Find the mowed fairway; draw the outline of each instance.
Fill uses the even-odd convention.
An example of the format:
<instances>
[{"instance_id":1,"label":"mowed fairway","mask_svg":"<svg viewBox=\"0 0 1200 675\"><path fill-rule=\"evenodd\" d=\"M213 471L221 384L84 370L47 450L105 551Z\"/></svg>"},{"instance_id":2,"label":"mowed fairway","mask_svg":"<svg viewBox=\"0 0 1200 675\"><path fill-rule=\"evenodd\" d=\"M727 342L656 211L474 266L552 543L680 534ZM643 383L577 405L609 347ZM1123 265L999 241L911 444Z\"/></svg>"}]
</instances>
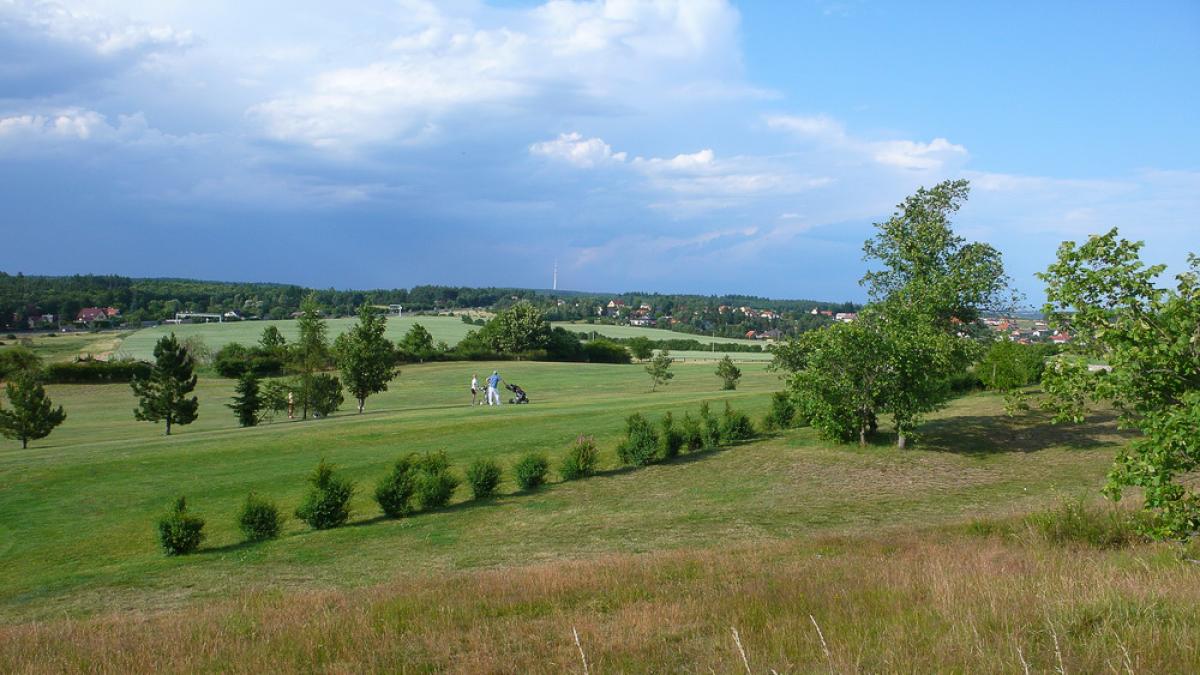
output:
<instances>
[{"instance_id":1,"label":"mowed fairway","mask_svg":"<svg viewBox=\"0 0 1200 675\"><path fill-rule=\"evenodd\" d=\"M765 341L752 340L743 338L731 338L715 337L710 335L685 333L663 329L622 325L593 324L569 322L553 322L553 326L580 333L595 333L601 336L616 338L622 338L645 337L652 340L693 339L703 344L724 343L765 346Z\"/></svg>"},{"instance_id":2,"label":"mowed fairway","mask_svg":"<svg viewBox=\"0 0 1200 675\"><path fill-rule=\"evenodd\" d=\"M296 320L270 320L266 321L238 321L215 323L164 325L143 329L134 333L123 341L117 353L122 356L152 361L154 345L162 336L173 333L182 340L196 335L214 352L227 344L235 342L249 346L257 343L266 327L275 326L288 341L295 341L299 336ZM470 331L479 327L466 324L458 316L432 316L410 315L407 317L388 317L386 335L390 341L399 341L414 324L420 324L430 332L435 342L442 341L453 347ZM356 324L357 318L336 318L326 320L329 342Z\"/></svg>"}]
</instances>

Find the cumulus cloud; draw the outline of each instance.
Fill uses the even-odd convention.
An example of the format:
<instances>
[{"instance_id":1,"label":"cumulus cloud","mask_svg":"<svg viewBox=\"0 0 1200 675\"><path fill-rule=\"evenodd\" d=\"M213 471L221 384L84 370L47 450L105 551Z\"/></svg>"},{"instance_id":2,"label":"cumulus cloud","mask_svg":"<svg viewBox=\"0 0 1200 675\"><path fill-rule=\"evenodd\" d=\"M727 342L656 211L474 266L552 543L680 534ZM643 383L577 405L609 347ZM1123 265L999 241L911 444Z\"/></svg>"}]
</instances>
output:
<instances>
[{"instance_id":1,"label":"cumulus cloud","mask_svg":"<svg viewBox=\"0 0 1200 675\"><path fill-rule=\"evenodd\" d=\"M532 154L561 160L582 168L589 168L599 165L624 162L627 156L625 152L613 152L611 146L599 138L585 138L578 132L562 133L555 139L534 144L529 147Z\"/></svg>"}]
</instances>

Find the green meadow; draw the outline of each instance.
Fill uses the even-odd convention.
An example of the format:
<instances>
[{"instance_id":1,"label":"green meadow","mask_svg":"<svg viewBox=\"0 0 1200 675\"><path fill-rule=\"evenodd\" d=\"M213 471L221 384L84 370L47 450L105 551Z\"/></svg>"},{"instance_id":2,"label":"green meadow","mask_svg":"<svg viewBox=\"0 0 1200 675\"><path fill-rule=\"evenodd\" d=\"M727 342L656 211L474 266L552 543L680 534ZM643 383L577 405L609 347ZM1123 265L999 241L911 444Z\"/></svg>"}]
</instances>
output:
<instances>
[{"instance_id":1,"label":"green meadow","mask_svg":"<svg viewBox=\"0 0 1200 675\"><path fill-rule=\"evenodd\" d=\"M642 366L514 362L406 365L387 393L370 398L362 416L345 408L329 418L238 428L228 408L233 381L202 376L200 419L167 438L159 426L134 421L128 385L48 386L50 396L68 410L67 423L26 450L6 441L0 455L0 670L82 670L97 653L117 670L325 670L499 672L577 670L571 626L579 628L596 672L643 670L646 661L728 673L742 666L729 634L737 626L760 670L892 670L906 662L932 669L1013 671L1017 653L1049 669L1056 655L1045 626L1060 630L1068 669L1091 670L1129 649L1138 664L1174 671L1194 663L1197 568L1159 545L1139 544L1113 551L1057 548L1022 535L1022 517L1076 497L1093 502L1121 435L1104 412L1078 426L1054 427L1039 413L1006 418L999 398L985 393L959 398L925 424L915 449L831 445L803 427L637 469L618 466L615 451L626 415L695 414L705 400L719 413L726 402L759 421L782 382L764 363L747 362L737 391L722 392L711 362L680 361L670 384L654 393ZM399 455L444 449L459 474L475 458L496 458L506 469L498 498L476 503L462 485L448 507L398 520L385 520L369 495ZM306 475L324 457L357 483L350 524L318 533L291 516L278 540L243 544L233 517L248 492L272 499L289 515L304 494ZM520 493L507 470L523 453L542 452L556 465L579 434L594 435L601 450L601 473L589 479L551 483L532 493ZM170 559L158 548L154 522L178 494L206 521L207 539L196 554ZM532 405L470 406L469 380L496 370L528 391ZM1063 588L1072 569L1111 592L1070 594ZM838 636L826 652L811 631L810 613ZM954 646L965 637L979 641L967 651ZM1005 581L1016 573L1027 594Z\"/></svg>"}]
</instances>

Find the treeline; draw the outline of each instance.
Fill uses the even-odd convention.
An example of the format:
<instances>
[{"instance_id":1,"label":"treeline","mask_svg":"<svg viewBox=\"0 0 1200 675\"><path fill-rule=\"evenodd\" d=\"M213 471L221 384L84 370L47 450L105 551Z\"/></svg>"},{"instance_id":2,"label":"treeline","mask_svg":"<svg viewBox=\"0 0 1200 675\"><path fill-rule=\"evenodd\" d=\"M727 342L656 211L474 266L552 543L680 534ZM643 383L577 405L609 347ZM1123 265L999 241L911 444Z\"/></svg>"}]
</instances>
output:
<instances>
[{"instance_id":1,"label":"treeline","mask_svg":"<svg viewBox=\"0 0 1200 675\"><path fill-rule=\"evenodd\" d=\"M676 294L630 293L616 295L509 288L478 288L426 285L395 289L353 290L311 289L296 285L269 283L244 283L152 278L138 279L115 275L29 276L0 272L0 330L24 330L30 317L54 316L51 325L72 324L83 307L114 307L121 315L97 323L119 325L170 319L178 312L236 313L245 318L286 319L299 312L302 299L312 295L325 316L352 316L362 304L401 305L407 311L426 312L476 308L499 311L524 301L542 310L548 320L626 322L628 317L600 317L610 300L620 300L633 309L648 304L654 317L673 317L670 327L681 332L714 334L724 337L743 337L748 331L777 329L790 336L831 322L827 316L811 313L814 308L834 312L857 310L853 303L824 303L808 300L780 300L738 295L707 296ZM779 318L767 319L733 311L740 307L773 310Z\"/></svg>"}]
</instances>

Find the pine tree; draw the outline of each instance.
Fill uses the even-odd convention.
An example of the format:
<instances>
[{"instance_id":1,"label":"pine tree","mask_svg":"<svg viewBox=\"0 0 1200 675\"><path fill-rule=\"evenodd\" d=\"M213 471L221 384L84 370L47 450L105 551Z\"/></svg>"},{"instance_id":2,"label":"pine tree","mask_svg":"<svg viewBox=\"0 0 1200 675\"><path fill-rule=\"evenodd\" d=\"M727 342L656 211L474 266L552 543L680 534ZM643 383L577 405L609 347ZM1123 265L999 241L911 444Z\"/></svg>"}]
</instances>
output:
<instances>
[{"instance_id":1,"label":"pine tree","mask_svg":"<svg viewBox=\"0 0 1200 675\"><path fill-rule=\"evenodd\" d=\"M35 377L29 374L24 374L7 383L7 395L13 409L10 411L0 410L0 434L22 442L22 448L26 448L29 440L36 440L48 436L53 429L65 420L66 415L61 406L54 410L42 386Z\"/></svg>"},{"instance_id":2,"label":"pine tree","mask_svg":"<svg viewBox=\"0 0 1200 675\"><path fill-rule=\"evenodd\" d=\"M241 376L236 386L232 404L226 405L237 414L239 422L242 427L248 427L257 425L261 411L264 406L264 402L259 391L259 379L251 370L247 370Z\"/></svg>"},{"instance_id":3,"label":"pine tree","mask_svg":"<svg viewBox=\"0 0 1200 675\"><path fill-rule=\"evenodd\" d=\"M350 331L339 336L335 343L336 360L347 389L357 401L359 414L363 412L366 399L369 395L387 390L389 381L395 377L398 372L394 366L395 355L393 346L384 336L386 319L364 303L359 310L359 322Z\"/></svg>"},{"instance_id":4,"label":"pine tree","mask_svg":"<svg viewBox=\"0 0 1200 675\"><path fill-rule=\"evenodd\" d=\"M198 398L186 396L194 390L197 380L193 372L193 362L173 333L160 339L154 348L155 364L148 379L135 378L131 383L134 394L139 398L139 406L134 412L136 420L155 422L164 421L166 435L170 435L172 424L187 425L197 418Z\"/></svg>"},{"instance_id":5,"label":"pine tree","mask_svg":"<svg viewBox=\"0 0 1200 675\"><path fill-rule=\"evenodd\" d=\"M741 373L740 369L736 367L727 353L724 358L719 362L715 373L723 380L723 390L735 390L738 383L741 377Z\"/></svg>"}]
</instances>

